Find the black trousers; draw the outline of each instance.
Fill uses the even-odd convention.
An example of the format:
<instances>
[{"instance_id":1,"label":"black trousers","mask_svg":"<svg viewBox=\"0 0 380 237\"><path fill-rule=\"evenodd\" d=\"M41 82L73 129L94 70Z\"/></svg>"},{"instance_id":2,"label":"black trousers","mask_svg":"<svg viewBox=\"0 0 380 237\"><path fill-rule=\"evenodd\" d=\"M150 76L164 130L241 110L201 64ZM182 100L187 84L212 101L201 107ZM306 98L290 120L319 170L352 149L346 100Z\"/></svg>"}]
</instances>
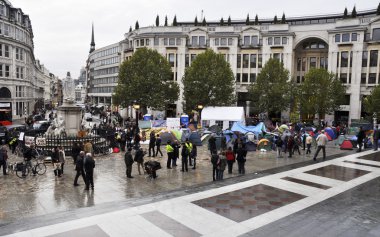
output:
<instances>
[{"instance_id":1,"label":"black trousers","mask_svg":"<svg viewBox=\"0 0 380 237\"><path fill-rule=\"evenodd\" d=\"M126 173L127 177L131 177L132 167L132 165L127 165L126 168Z\"/></svg>"},{"instance_id":2,"label":"black trousers","mask_svg":"<svg viewBox=\"0 0 380 237\"><path fill-rule=\"evenodd\" d=\"M93 177L93 170L86 170L86 189L89 189L90 184L92 188L94 188Z\"/></svg>"},{"instance_id":3,"label":"black trousers","mask_svg":"<svg viewBox=\"0 0 380 237\"><path fill-rule=\"evenodd\" d=\"M315 160L318 155L318 154L322 148L323 154L323 159L327 158L326 157L326 155L325 146L318 146L318 147L313 159Z\"/></svg>"},{"instance_id":4,"label":"black trousers","mask_svg":"<svg viewBox=\"0 0 380 237\"><path fill-rule=\"evenodd\" d=\"M233 165L234 161L232 160L227 160L228 169L228 173L231 174L232 173Z\"/></svg>"},{"instance_id":5,"label":"black trousers","mask_svg":"<svg viewBox=\"0 0 380 237\"><path fill-rule=\"evenodd\" d=\"M77 185L78 179L81 175L85 184L86 184L86 179L85 174L83 169L81 170L76 170L76 175L74 181L74 185Z\"/></svg>"},{"instance_id":6,"label":"black trousers","mask_svg":"<svg viewBox=\"0 0 380 237\"><path fill-rule=\"evenodd\" d=\"M306 154L311 154L311 144L307 144L307 147Z\"/></svg>"},{"instance_id":7,"label":"black trousers","mask_svg":"<svg viewBox=\"0 0 380 237\"><path fill-rule=\"evenodd\" d=\"M239 174L245 174L245 161L238 161L238 170Z\"/></svg>"},{"instance_id":8,"label":"black trousers","mask_svg":"<svg viewBox=\"0 0 380 237\"><path fill-rule=\"evenodd\" d=\"M174 153L173 152L169 152L171 153L168 153L167 166L167 168L171 168L171 164L173 157Z\"/></svg>"},{"instance_id":9,"label":"black trousers","mask_svg":"<svg viewBox=\"0 0 380 237\"><path fill-rule=\"evenodd\" d=\"M151 153L154 158L155 154L155 146L153 145L149 145L149 156L151 156ZM150 152L153 151L153 153Z\"/></svg>"},{"instance_id":10,"label":"black trousers","mask_svg":"<svg viewBox=\"0 0 380 237\"><path fill-rule=\"evenodd\" d=\"M188 165L187 163L188 157L187 156L182 156L182 171L186 171L187 173L188 169Z\"/></svg>"},{"instance_id":11,"label":"black trousers","mask_svg":"<svg viewBox=\"0 0 380 237\"><path fill-rule=\"evenodd\" d=\"M156 154L155 155L157 156L159 152L162 157L163 155L161 151L160 146L156 146Z\"/></svg>"},{"instance_id":12,"label":"black trousers","mask_svg":"<svg viewBox=\"0 0 380 237\"><path fill-rule=\"evenodd\" d=\"M0 161L0 169L2 166L3 170L3 174L6 175L6 161L4 160L2 161Z\"/></svg>"},{"instance_id":13,"label":"black trousers","mask_svg":"<svg viewBox=\"0 0 380 237\"><path fill-rule=\"evenodd\" d=\"M213 181L215 181L217 177L217 166L213 166Z\"/></svg>"}]
</instances>

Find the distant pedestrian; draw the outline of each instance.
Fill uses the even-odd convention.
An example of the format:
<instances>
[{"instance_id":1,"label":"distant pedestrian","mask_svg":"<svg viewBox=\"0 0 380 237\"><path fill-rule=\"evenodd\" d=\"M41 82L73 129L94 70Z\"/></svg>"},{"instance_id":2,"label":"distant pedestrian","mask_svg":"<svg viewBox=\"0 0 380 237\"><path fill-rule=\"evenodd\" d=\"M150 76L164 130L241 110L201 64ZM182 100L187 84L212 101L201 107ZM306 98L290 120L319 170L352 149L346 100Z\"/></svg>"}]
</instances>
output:
<instances>
[{"instance_id":1,"label":"distant pedestrian","mask_svg":"<svg viewBox=\"0 0 380 237\"><path fill-rule=\"evenodd\" d=\"M213 181L216 181L217 177L217 171L218 173L217 167L219 159L219 156L216 152L212 154L211 157L212 171Z\"/></svg>"},{"instance_id":2,"label":"distant pedestrian","mask_svg":"<svg viewBox=\"0 0 380 237\"><path fill-rule=\"evenodd\" d=\"M143 172L144 174L145 173L143 164L144 162L144 154L145 156L146 152L144 152L143 148L140 148L140 149L136 151L134 161L136 161L138 169L139 175L141 175ZM142 170L142 173L141 172L140 170L140 166Z\"/></svg>"},{"instance_id":3,"label":"distant pedestrian","mask_svg":"<svg viewBox=\"0 0 380 237\"><path fill-rule=\"evenodd\" d=\"M293 153L294 155L295 151L298 151L298 154L301 155L301 153L299 147L301 143L301 141L299 135L296 134L294 137L294 144L293 149Z\"/></svg>"},{"instance_id":4,"label":"distant pedestrian","mask_svg":"<svg viewBox=\"0 0 380 237\"><path fill-rule=\"evenodd\" d=\"M95 167L95 161L93 158L91 153L87 153L85 157L84 165L86 180L86 186L85 190L89 190L90 184L91 186L92 191L94 188L93 176L93 172Z\"/></svg>"},{"instance_id":5,"label":"distant pedestrian","mask_svg":"<svg viewBox=\"0 0 380 237\"><path fill-rule=\"evenodd\" d=\"M127 153L126 151L124 159L126 166L126 172L127 178L133 178L135 177L131 176L132 170L132 166L134 162L131 152L133 150L130 148L128 148Z\"/></svg>"},{"instance_id":6,"label":"distant pedestrian","mask_svg":"<svg viewBox=\"0 0 380 237\"><path fill-rule=\"evenodd\" d=\"M373 139L374 151L377 151L378 149L378 143L380 136L380 132L378 126L379 125L376 125L373 135Z\"/></svg>"},{"instance_id":7,"label":"distant pedestrian","mask_svg":"<svg viewBox=\"0 0 380 237\"><path fill-rule=\"evenodd\" d=\"M313 160L316 161L316 157L317 157L320 150L322 149L323 153L323 160L325 160L326 156L326 152L325 147L328 141L327 137L324 130L321 130L321 132L316 139L318 148L317 149L316 153L314 155Z\"/></svg>"},{"instance_id":8,"label":"distant pedestrian","mask_svg":"<svg viewBox=\"0 0 380 237\"><path fill-rule=\"evenodd\" d=\"M181 172L186 172L184 171L188 172L188 159L189 153L187 148L184 142L182 145L181 155L181 159L182 167Z\"/></svg>"},{"instance_id":9,"label":"distant pedestrian","mask_svg":"<svg viewBox=\"0 0 380 237\"><path fill-rule=\"evenodd\" d=\"M247 152L243 144L240 144L237 149L237 157L236 159L238 163L238 170L239 174L245 174L245 168L246 156Z\"/></svg>"},{"instance_id":10,"label":"distant pedestrian","mask_svg":"<svg viewBox=\"0 0 380 237\"><path fill-rule=\"evenodd\" d=\"M7 156L7 151L5 147L6 146L1 146L0 151L0 169L2 166L3 171L3 175L7 175L6 170L7 162L8 154Z\"/></svg>"},{"instance_id":11,"label":"distant pedestrian","mask_svg":"<svg viewBox=\"0 0 380 237\"><path fill-rule=\"evenodd\" d=\"M303 150L305 150L306 146L306 141L307 135L305 130L302 135Z\"/></svg>"},{"instance_id":12,"label":"distant pedestrian","mask_svg":"<svg viewBox=\"0 0 380 237\"><path fill-rule=\"evenodd\" d=\"M226 152L226 156L228 168L228 174L232 174L233 165L236 159L235 158L235 154L233 152L231 147L228 147L228 150Z\"/></svg>"},{"instance_id":13,"label":"distant pedestrian","mask_svg":"<svg viewBox=\"0 0 380 237\"><path fill-rule=\"evenodd\" d=\"M285 140L287 140L287 144L286 144L288 152L289 152L288 158L291 158L293 154L294 142L294 137L291 135L287 137L289 138Z\"/></svg>"},{"instance_id":14,"label":"distant pedestrian","mask_svg":"<svg viewBox=\"0 0 380 237\"><path fill-rule=\"evenodd\" d=\"M58 147L55 147L52 152L51 158L55 176L61 177L61 168L59 160L59 151Z\"/></svg>"},{"instance_id":15,"label":"distant pedestrian","mask_svg":"<svg viewBox=\"0 0 380 237\"><path fill-rule=\"evenodd\" d=\"M227 140L225 136L223 135L225 134L222 134L221 139L221 150L223 151L227 149Z\"/></svg>"},{"instance_id":16,"label":"distant pedestrian","mask_svg":"<svg viewBox=\"0 0 380 237\"><path fill-rule=\"evenodd\" d=\"M276 146L277 154L277 158L282 158L281 152L282 152L283 141L282 140L280 136L278 136L275 142Z\"/></svg>"},{"instance_id":17,"label":"distant pedestrian","mask_svg":"<svg viewBox=\"0 0 380 237\"><path fill-rule=\"evenodd\" d=\"M217 166L218 171L217 176L217 180L223 180L223 174L227 164L226 155L225 157L226 152L224 151L223 150L219 156L219 160Z\"/></svg>"},{"instance_id":18,"label":"distant pedestrian","mask_svg":"<svg viewBox=\"0 0 380 237\"><path fill-rule=\"evenodd\" d=\"M211 155L215 153L217 153L216 139L214 135L215 134L212 134L208 142L209 148Z\"/></svg>"},{"instance_id":19,"label":"distant pedestrian","mask_svg":"<svg viewBox=\"0 0 380 237\"><path fill-rule=\"evenodd\" d=\"M363 129L360 125L359 131L357 135L357 138L358 148L357 152L361 152L362 150L363 142L366 136L364 131L363 130Z\"/></svg>"},{"instance_id":20,"label":"distant pedestrian","mask_svg":"<svg viewBox=\"0 0 380 237\"><path fill-rule=\"evenodd\" d=\"M75 168L76 172L76 175L74 179L74 186L79 186L78 181L78 179L81 175L85 184L86 184L86 180L84 168L84 159L85 155L84 151L80 151L80 152L76 160Z\"/></svg>"},{"instance_id":21,"label":"distant pedestrian","mask_svg":"<svg viewBox=\"0 0 380 237\"><path fill-rule=\"evenodd\" d=\"M179 152L180 146L178 142L179 141L175 141L173 145L174 153L173 152L172 163L172 167L176 167L177 165L177 163L176 163L179 158Z\"/></svg>"},{"instance_id":22,"label":"distant pedestrian","mask_svg":"<svg viewBox=\"0 0 380 237\"><path fill-rule=\"evenodd\" d=\"M163 155L160 148L161 148L161 141L162 141L160 136L158 135L160 134L157 134L156 143L155 141L156 149L156 155L157 157L159 152L162 158Z\"/></svg>"},{"instance_id":23,"label":"distant pedestrian","mask_svg":"<svg viewBox=\"0 0 380 237\"><path fill-rule=\"evenodd\" d=\"M196 169L196 165L197 153L197 148L195 144L191 143L192 145L192 149L190 154L190 158L193 160L193 168L191 169Z\"/></svg>"},{"instance_id":24,"label":"distant pedestrian","mask_svg":"<svg viewBox=\"0 0 380 237\"><path fill-rule=\"evenodd\" d=\"M171 169L171 164L174 154L174 149L172 145L170 140L167 142L166 149L168 157L167 162L167 168L170 169Z\"/></svg>"},{"instance_id":25,"label":"distant pedestrian","mask_svg":"<svg viewBox=\"0 0 380 237\"><path fill-rule=\"evenodd\" d=\"M307 147L306 154L311 154L311 150L312 140L313 139L312 136L307 136L306 139L306 145Z\"/></svg>"},{"instance_id":26,"label":"distant pedestrian","mask_svg":"<svg viewBox=\"0 0 380 237\"><path fill-rule=\"evenodd\" d=\"M155 149L156 143L155 145L156 141L156 137L154 132L153 130L150 134L149 147L149 155L147 156L151 157L151 156L155 157ZM153 153L150 152L153 151Z\"/></svg>"},{"instance_id":27,"label":"distant pedestrian","mask_svg":"<svg viewBox=\"0 0 380 237\"><path fill-rule=\"evenodd\" d=\"M61 174L65 173L64 172L64 170L65 160L66 160L64 148L61 146L59 149L59 159L61 170Z\"/></svg>"},{"instance_id":28,"label":"distant pedestrian","mask_svg":"<svg viewBox=\"0 0 380 237\"><path fill-rule=\"evenodd\" d=\"M73 145L72 149L71 150L71 154L73 158L73 163L76 164L76 161L80 153L81 149L79 145L79 143L75 142Z\"/></svg>"}]
</instances>

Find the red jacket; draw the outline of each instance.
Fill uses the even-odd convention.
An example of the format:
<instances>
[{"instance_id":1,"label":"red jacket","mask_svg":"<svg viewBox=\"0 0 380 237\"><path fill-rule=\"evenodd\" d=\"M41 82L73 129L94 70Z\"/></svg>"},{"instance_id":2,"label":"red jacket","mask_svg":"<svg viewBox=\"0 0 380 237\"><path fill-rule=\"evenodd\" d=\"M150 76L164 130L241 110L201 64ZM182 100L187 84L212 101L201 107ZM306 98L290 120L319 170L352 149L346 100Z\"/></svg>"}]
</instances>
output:
<instances>
[{"instance_id":1,"label":"red jacket","mask_svg":"<svg viewBox=\"0 0 380 237\"><path fill-rule=\"evenodd\" d=\"M235 156L233 152L231 151L227 151L226 154L226 159L230 161L235 161Z\"/></svg>"}]
</instances>

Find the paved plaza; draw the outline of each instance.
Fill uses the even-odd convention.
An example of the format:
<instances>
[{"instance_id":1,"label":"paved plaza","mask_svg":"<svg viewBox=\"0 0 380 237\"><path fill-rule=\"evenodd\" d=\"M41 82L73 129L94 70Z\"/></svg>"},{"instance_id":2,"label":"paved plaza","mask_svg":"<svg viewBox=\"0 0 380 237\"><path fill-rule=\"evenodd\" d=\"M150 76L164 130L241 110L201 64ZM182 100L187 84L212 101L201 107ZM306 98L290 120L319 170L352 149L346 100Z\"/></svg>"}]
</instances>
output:
<instances>
[{"instance_id":1,"label":"paved plaza","mask_svg":"<svg viewBox=\"0 0 380 237\"><path fill-rule=\"evenodd\" d=\"M64 177L56 180L50 166L46 175L20 179L13 175L0 176L0 235L16 233L14 236L66 236L70 235L85 236L126 236L154 236L220 236L257 235L262 229L276 221L282 221L283 216L296 215L301 211L371 180L376 180L380 173L380 158L377 153L368 152L358 154L368 156L358 159L355 151L341 151L330 142L328 150L329 159L325 162L312 162L312 156L296 155L292 158L275 158L274 152L250 152L247 159L247 174L239 177L235 166L233 175L228 175L224 181L212 182L211 167L208 151L204 147L200 149L197 169L182 173L179 166L171 170L166 170L166 156L158 159L163 167L158 173L158 179L150 181L143 175L138 175L136 167L132 170L133 179L126 179L123 154L113 154L107 157L96 158L95 179L95 191L85 191L83 186L73 187L74 170L71 160L67 160ZM276 233L282 233L280 228Z\"/></svg>"}]
</instances>

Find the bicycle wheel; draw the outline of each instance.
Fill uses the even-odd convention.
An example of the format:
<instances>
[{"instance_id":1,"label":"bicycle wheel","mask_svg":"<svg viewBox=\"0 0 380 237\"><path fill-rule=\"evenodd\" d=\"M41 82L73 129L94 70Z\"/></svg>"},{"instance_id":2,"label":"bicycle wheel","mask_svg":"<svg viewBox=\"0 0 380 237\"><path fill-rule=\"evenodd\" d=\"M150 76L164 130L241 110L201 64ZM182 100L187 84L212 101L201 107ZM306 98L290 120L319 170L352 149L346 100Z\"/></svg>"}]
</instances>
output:
<instances>
[{"instance_id":1,"label":"bicycle wheel","mask_svg":"<svg viewBox=\"0 0 380 237\"><path fill-rule=\"evenodd\" d=\"M35 170L38 175L41 175L45 174L46 170L46 165L43 163L39 163L35 166Z\"/></svg>"},{"instance_id":2,"label":"bicycle wheel","mask_svg":"<svg viewBox=\"0 0 380 237\"><path fill-rule=\"evenodd\" d=\"M19 178L23 178L23 171L21 170L16 169L16 174ZM25 172L25 176L24 177L28 176L29 172L30 172L29 167L26 167Z\"/></svg>"}]
</instances>

